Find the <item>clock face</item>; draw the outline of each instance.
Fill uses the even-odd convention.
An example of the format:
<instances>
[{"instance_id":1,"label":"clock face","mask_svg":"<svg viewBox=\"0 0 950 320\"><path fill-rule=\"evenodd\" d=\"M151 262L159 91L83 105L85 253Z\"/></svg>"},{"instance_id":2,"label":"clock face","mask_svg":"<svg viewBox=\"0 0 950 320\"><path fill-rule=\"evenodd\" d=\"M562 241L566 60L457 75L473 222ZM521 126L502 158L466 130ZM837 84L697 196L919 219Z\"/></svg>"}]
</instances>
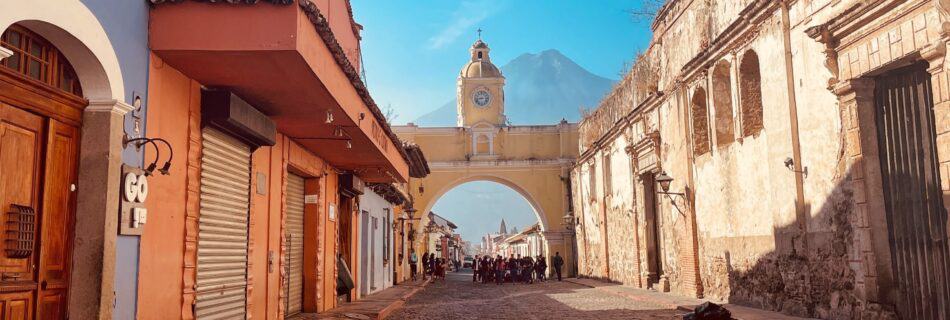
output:
<instances>
[{"instance_id":1,"label":"clock face","mask_svg":"<svg viewBox=\"0 0 950 320\"><path fill-rule=\"evenodd\" d=\"M480 107L485 107L490 103L491 99L491 95L488 91L484 90L477 90L473 95L473 100L476 105Z\"/></svg>"}]
</instances>

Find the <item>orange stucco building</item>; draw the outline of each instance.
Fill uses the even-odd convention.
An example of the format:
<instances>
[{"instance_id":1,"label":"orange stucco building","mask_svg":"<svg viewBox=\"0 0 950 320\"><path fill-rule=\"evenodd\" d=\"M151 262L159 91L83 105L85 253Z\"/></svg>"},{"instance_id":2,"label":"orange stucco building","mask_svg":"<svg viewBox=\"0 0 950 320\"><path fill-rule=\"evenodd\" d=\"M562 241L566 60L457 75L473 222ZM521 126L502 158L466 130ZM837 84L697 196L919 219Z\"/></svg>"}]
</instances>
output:
<instances>
[{"instance_id":1,"label":"orange stucco building","mask_svg":"<svg viewBox=\"0 0 950 320\"><path fill-rule=\"evenodd\" d=\"M274 1L251 4L155 1L150 13L149 41L152 51L149 68L147 137L165 139L175 153L168 174L150 179L152 195L145 204L150 214L141 236L138 289L138 319L200 318L204 316L246 313L249 319L277 319L296 312L322 312L338 305L338 254L349 269L350 276L358 274L355 214L358 198L343 188L356 188L361 183L401 184L409 181L410 161L405 147L395 136L359 78L359 25L353 21L349 1Z\"/></svg>"}]
</instances>

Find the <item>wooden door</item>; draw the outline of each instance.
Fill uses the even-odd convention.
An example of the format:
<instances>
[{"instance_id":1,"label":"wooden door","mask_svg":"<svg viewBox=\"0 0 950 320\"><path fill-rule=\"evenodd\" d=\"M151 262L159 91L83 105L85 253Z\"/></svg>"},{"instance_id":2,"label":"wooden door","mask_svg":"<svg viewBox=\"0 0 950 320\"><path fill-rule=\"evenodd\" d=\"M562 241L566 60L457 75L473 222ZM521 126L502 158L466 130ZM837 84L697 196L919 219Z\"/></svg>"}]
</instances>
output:
<instances>
[{"instance_id":1,"label":"wooden door","mask_svg":"<svg viewBox=\"0 0 950 320\"><path fill-rule=\"evenodd\" d=\"M0 319L65 319L67 290L73 221L75 206L75 188L79 133L77 128L40 116L0 102L0 211L0 228L4 229L3 249L0 259ZM27 220L9 213L16 206L34 211L33 217ZM9 232L14 226L18 232Z\"/></svg>"},{"instance_id":2,"label":"wooden door","mask_svg":"<svg viewBox=\"0 0 950 320\"><path fill-rule=\"evenodd\" d=\"M43 142L45 138L44 118L0 102L0 229L13 224L11 212L16 205L37 213L42 209L40 200ZM34 295L38 286L35 271L36 243L28 244L25 253L11 255L7 249L9 244L5 240L2 245L4 249L0 254L0 311L0 319L33 319ZM25 241L34 240L37 236L35 228L32 232L24 232L19 238ZM6 232L0 234L6 238Z\"/></svg>"},{"instance_id":3,"label":"wooden door","mask_svg":"<svg viewBox=\"0 0 950 320\"><path fill-rule=\"evenodd\" d=\"M923 66L918 65L895 71L878 79L875 96L876 100L879 152L893 268L901 294L897 305L901 317L905 319L950 319L950 246L947 242L947 227L948 216L942 201L940 177L937 165L935 129L930 75Z\"/></svg>"},{"instance_id":4,"label":"wooden door","mask_svg":"<svg viewBox=\"0 0 950 320\"><path fill-rule=\"evenodd\" d=\"M79 134L78 129L61 123L54 120L50 120L46 137L46 162L44 175L43 202L41 219L38 272L37 277L39 284L37 299L37 314L39 319L64 319L67 302L66 298L71 251L71 243L74 217L75 189Z\"/></svg>"}]
</instances>

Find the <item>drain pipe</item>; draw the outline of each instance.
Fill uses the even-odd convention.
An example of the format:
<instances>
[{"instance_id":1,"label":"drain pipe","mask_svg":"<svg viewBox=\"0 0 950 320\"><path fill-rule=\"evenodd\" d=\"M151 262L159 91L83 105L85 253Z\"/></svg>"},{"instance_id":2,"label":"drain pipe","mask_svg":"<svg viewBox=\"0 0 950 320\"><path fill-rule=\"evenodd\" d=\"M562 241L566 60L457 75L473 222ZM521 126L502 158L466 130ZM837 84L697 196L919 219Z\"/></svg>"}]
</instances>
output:
<instances>
[{"instance_id":1,"label":"drain pipe","mask_svg":"<svg viewBox=\"0 0 950 320\"><path fill-rule=\"evenodd\" d=\"M796 218L800 232L799 236L802 247L802 253L807 252L808 248L807 237L807 213L805 209L805 201L803 184L804 180L804 174L801 151L799 125L796 94L795 87L795 75L793 65L793 59L791 46L790 7L792 0L782 0L780 4L781 8L786 77L789 111L791 139L794 167L796 198ZM792 248L792 253L797 252L793 241Z\"/></svg>"}]
</instances>

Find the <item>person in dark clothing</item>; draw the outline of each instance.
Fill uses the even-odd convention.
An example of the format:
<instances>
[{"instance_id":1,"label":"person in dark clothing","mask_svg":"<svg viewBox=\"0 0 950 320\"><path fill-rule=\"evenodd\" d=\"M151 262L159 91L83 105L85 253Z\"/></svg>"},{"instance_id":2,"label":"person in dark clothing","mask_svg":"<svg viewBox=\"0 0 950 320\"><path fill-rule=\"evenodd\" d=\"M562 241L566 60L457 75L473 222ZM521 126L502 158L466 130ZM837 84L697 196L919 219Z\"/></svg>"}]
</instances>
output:
<instances>
[{"instance_id":1,"label":"person in dark clothing","mask_svg":"<svg viewBox=\"0 0 950 320\"><path fill-rule=\"evenodd\" d=\"M561 270L564 263L563 259L559 254L559 252L556 252L556 253L552 260L555 272L557 276L558 281L561 281Z\"/></svg>"},{"instance_id":2,"label":"person in dark clothing","mask_svg":"<svg viewBox=\"0 0 950 320\"><path fill-rule=\"evenodd\" d=\"M478 277L479 273L478 274L479 267L478 269L479 260L479 256L475 255L472 263L473 275L473 283L478 281Z\"/></svg>"},{"instance_id":3,"label":"person in dark clothing","mask_svg":"<svg viewBox=\"0 0 950 320\"><path fill-rule=\"evenodd\" d=\"M422 278L424 281L427 277L427 274L429 274L429 268L430 264L429 263L429 259L430 255L429 252L425 252L422 257Z\"/></svg>"},{"instance_id":4,"label":"person in dark clothing","mask_svg":"<svg viewBox=\"0 0 950 320\"><path fill-rule=\"evenodd\" d=\"M506 263L504 259L499 255L498 256L496 260L496 270L495 281L497 285L501 285L504 282L505 278Z\"/></svg>"},{"instance_id":5,"label":"person in dark clothing","mask_svg":"<svg viewBox=\"0 0 950 320\"><path fill-rule=\"evenodd\" d=\"M537 270L537 278L540 282L544 282L546 273L547 265L546 258L542 255L538 255L537 258L536 268Z\"/></svg>"},{"instance_id":6,"label":"person in dark clothing","mask_svg":"<svg viewBox=\"0 0 950 320\"><path fill-rule=\"evenodd\" d=\"M510 280L512 283L516 283L519 281L520 273L520 257L516 258L512 254L508 262L508 267L510 274Z\"/></svg>"},{"instance_id":7,"label":"person in dark clothing","mask_svg":"<svg viewBox=\"0 0 950 320\"><path fill-rule=\"evenodd\" d=\"M529 256L525 256L522 260L522 281L527 284L533 283L534 263L533 259Z\"/></svg>"}]
</instances>

